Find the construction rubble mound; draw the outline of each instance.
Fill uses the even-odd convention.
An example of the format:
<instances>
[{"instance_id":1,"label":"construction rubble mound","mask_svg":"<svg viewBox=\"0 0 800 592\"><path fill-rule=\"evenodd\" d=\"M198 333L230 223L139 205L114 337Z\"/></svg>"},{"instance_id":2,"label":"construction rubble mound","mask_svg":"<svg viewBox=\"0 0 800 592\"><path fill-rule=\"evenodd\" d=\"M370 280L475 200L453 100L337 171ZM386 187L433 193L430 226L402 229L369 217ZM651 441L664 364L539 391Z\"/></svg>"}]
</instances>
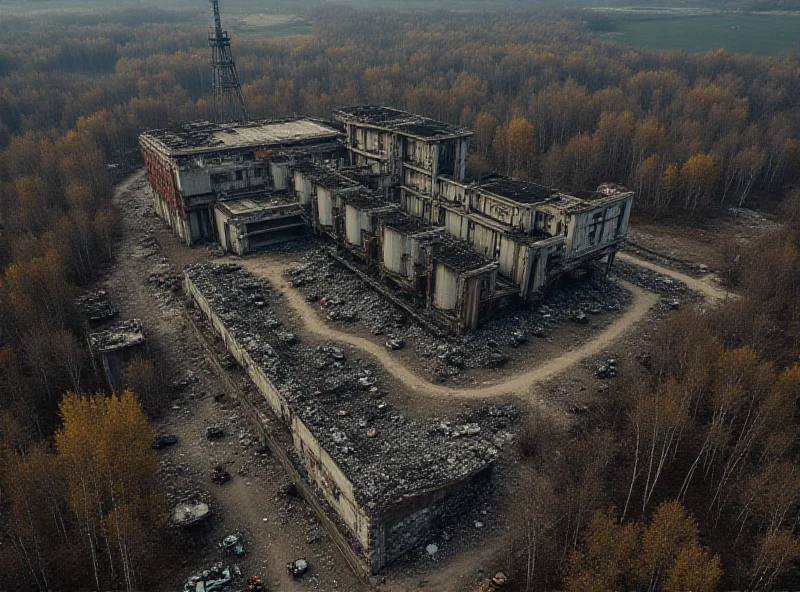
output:
<instances>
[{"instance_id":1,"label":"construction rubble mound","mask_svg":"<svg viewBox=\"0 0 800 592\"><path fill-rule=\"evenodd\" d=\"M239 346L267 378L288 409L282 416L293 432L309 431L323 451L312 465L325 464L324 458L329 455L336 467L323 467L322 488L333 473L341 471L351 487L355 505L371 520L385 520L392 507L420 495L467 480L490 469L504 443L511 440L518 413L513 405L489 406L451 423L439 420L419 421L405 416L381 399L384 377L380 369L365 361L349 359L348 352L334 344L314 346L302 344L291 329L282 325L273 306L275 298L269 282L254 276L236 264L199 264L185 270L187 289L202 306L204 299L216 328L220 322L228 334L223 336L231 352ZM334 508L347 487L335 487L331 500ZM288 417L299 419L304 426L299 430ZM310 448L300 440L300 448Z\"/></svg>"}]
</instances>

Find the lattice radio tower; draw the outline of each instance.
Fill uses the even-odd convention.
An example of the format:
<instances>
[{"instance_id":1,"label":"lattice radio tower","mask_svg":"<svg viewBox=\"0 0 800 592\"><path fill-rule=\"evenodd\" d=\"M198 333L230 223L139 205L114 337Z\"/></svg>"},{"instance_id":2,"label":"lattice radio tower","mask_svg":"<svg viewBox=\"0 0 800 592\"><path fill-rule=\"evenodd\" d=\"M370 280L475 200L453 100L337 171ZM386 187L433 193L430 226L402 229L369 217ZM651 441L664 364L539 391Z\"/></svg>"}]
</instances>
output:
<instances>
[{"instance_id":1,"label":"lattice radio tower","mask_svg":"<svg viewBox=\"0 0 800 592\"><path fill-rule=\"evenodd\" d=\"M249 119L235 65L230 48L230 39L227 32L222 30L219 7L219 0L210 0L213 9L214 29L209 35L209 44L212 50L213 85L215 117L216 123L239 122L245 122Z\"/></svg>"}]
</instances>

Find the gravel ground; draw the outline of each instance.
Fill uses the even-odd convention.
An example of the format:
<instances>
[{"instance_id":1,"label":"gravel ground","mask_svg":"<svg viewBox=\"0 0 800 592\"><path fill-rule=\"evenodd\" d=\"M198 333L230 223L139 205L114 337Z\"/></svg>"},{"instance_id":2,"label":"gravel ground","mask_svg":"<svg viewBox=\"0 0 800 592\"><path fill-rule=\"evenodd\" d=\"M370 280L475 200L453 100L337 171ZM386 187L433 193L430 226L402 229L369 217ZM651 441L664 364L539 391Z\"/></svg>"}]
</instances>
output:
<instances>
[{"instance_id":1,"label":"gravel ground","mask_svg":"<svg viewBox=\"0 0 800 592\"><path fill-rule=\"evenodd\" d=\"M328 320L341 329L368 332L384 340L401 339L431 376L442 382L448 381L458 384L464 371L496 368L505 365L512 351L532 340L550 337L559 326L567 324L582 325L591 323L593 317L622 310L630 300L630 294L616 283L599 275L587 274L579 279L565 279L541 302L532 307L512 306L495 314L486 324L475 331L459 336L436 337L398 310L380 295L364 285L355 275L344 269L326 255L323 246L304 250L299 263L289 274L293 285L303 293L308 301L319 305Z\"/></svg>"}]
</instances>

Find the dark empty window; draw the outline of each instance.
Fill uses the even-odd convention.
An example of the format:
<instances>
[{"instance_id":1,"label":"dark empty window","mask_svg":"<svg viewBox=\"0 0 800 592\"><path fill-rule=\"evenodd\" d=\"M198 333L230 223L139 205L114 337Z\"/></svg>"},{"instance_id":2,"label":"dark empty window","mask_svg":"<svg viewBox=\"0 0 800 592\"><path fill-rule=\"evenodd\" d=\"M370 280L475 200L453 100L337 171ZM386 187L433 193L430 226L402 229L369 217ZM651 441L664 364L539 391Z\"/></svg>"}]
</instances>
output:
<instances>
[{"instance_id":1,"label":"dark empty window","mask_svg":"<svg viewBox=\"0 0 800 592\"><path fill-rule=\"evenodd\" d=\"M239 181L243 180L243 170L237 170L236 173L236 180Z\"/></svg>"},{"instance_id":2,"label":"dark empty window","mask_svg":"<svg viewBox=\"0 0 800 592\"><path fill-rule=\"evenodd\" d=\"M227 174L225 173L221 173L217 174L212 174L211 179L212 183L216 185L221 184L227 182L228 178Z\"/></svg>"}]
</instances>

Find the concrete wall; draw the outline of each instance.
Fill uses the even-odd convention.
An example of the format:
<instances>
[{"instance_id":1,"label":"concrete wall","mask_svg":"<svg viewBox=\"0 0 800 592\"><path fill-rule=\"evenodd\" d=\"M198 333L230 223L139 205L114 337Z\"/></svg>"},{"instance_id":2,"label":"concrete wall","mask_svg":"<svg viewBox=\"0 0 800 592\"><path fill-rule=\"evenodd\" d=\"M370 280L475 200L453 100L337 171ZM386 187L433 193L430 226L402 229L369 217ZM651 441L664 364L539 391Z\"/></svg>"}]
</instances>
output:
<instances>
[{"instance_id":1,"label":"concrete wall","mask_svg":"<svg viewBox=\"0 0 800 592\"><path fill-rule=\"evenodd\" d=\"M206 169L187 168L184 170L179 170L177 177L179 187L183 195L188 196L199 195L211 193L212 189L210 175Z\"/></svg>"},{"instance_id":2,"label":"concrete wall","mask_svg":"<svg viewBox=\"0 0 800 592\"><path fill-rule=\"evenodd\" d=\"M227 349L245 371L265 398L275 415L282 420L291 431L295 447L298 452L311 480L316 484L319 492L337 513L353 536L363 548L369 562L376 572L385 562L385 558L372 556L370 541L371 519L356 501L351 483L301 420L293 414L289 405L274 386L266 375L245 350L233 337L219 317L211 308L208 302L185 273L184 284L186 292L190 295L210 321L214 328L222 338Z\"/></svg>"},{"instance_id":3,"label":"concrete wall","mask_svg":"<svg viewBox=\"0 0 800 592\"><path fill-rule=\"evenodd\" d=\"M474 191L470 191L470 211L476 211L490 218L517 230L527 232L531 231L531 217L532 207L513 203L498 197Z\"/></svg>"},{"instance_id":4,"label":"concrete wall","mask_svg":"<svg viewBox=\"0 0 800 592\"><path fill-rule=\"evenodd\" d=\"M406 244L408 241L407 236L400 232L391 228L384 227L382 231L382 263L385 269L391 273L406 276L408 275L407 264L408 256L410 249Z\"/></svg>"},{"instance_id":5,"label":"concrete wall","mask_svg":"<svg viewBox=\"0 0 800 592\"><path fill-rule=\"evenodd\" d=\"M366 231L369 234L373 234L372 221L372 215L368 212L363 211L349 204L345 206L345 216L346 240L350 245L360 247L362 246L362 231Z\"/></svg>"},{"instance_id":6,"label":"concrete wall","mask_svg":"<svg viewBox=\"0 0 800 592\"><path fill-rule=\"evenodd\" d=\"M457 305L459 294L459 273L455 270L439 262L434 261L433 266L435 280L433 294L433 306L444 311L454 311Z\"/></svg>"},{"instance_id":7,"label":"concrete wall","mask_svg":"<svg viewBox=\"0 0 800 592\"><path fill-rule=\"evenodd\" d=\"M406 166L403 170L402 184L426 195L432 195L432 180L430 175L415 169Z\"/></svg>"},{"instance_id":8,"label":"concrete wall","mask_svg":"<svg viewBox=\"0 0 800 592\"><path fill-rule=\"evenodd\" d=\"M293 173L294 185L294 191L300 203L305 205L311 203L312 199L313 186L310 180L301 172L296 171Z\"/></svg>"},{"instance_id":9,"label":"concrete wall","mask_svg":"<svg viewBox=\"0 0 800 592\"><path fill-rule=\"evenodd\" d=\"M394 561L405 553L418 547L421 541L425 541L442 523L459 516L468 508L471 500L470 495L475 488L491 479L492 467L488 466L463 480L425 493L404 501L391 516L387 517L375 526L376 539L374 544L376 551L383 555L387 563Z\"/></svg>"},{"instance_id":10,"label":"concrete wall","mask_svg":"<svg viewBox=\"0 0 800 592\"><path fill-rule=\"evenodd\" d=\"M333 227L333 219L334 197L328 189L320 186L316 186L316 192L318 212L318 223L322 226L329 227Z\"/></svg>"},{"instance_id":11,"label":"concrete wall","mask_svg":"<svg viewBox=\"0 0 800 592\"><path fill-rule=\"evenodd\" d=\"M286 162L270 162L269 168L272 179L272 184L275 190L284 190L288 189L291 181L290 163Z\"/></svg>"},{"instance_id":12,"label":"concrete wall","mask_svg":"<svg viewBox=\"0 0 800 592\"><path fill-rule=\"evenodd\" d=\"M571 214L567 222L567 251L566 255L568 259L582 257L592 252L601 250L610 245L621 241L626 237L632 199L632 194L620 195L618 199L605 198L599 201L596 207L583 209L576 213Z\"/></svg>"},{"instance_id":13,"label":"concrete wall","mask_svg":"<svg viewBox=\"0 0 800 592\"><path fill-rule=\"evenodd\" d=\"M141 146L149 183L153 191L154 203L154 208L158 216L166 221L175 234L191 245L191 238L186 224L183 197L178 185L172 161L150 146L149 143L143 142Z\"/></svg>"}]
</instances>

